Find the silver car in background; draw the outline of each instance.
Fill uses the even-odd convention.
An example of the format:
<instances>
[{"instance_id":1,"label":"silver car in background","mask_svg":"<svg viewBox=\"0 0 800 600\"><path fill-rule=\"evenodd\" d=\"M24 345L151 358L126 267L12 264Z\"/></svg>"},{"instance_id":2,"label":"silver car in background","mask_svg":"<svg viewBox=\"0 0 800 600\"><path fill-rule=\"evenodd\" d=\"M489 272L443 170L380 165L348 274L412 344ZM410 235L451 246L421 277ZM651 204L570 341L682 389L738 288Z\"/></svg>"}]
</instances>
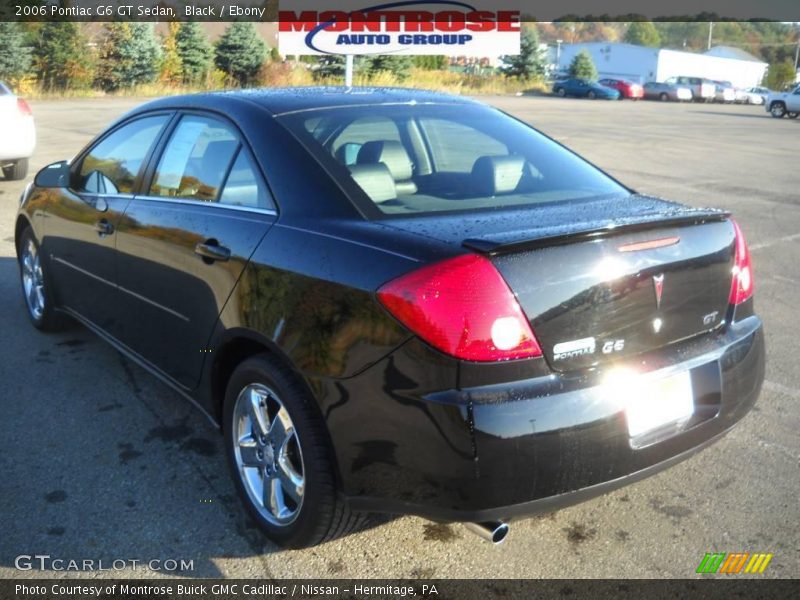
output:
<instances>
[{"instance_id":1,"label":"silver car in background","mask_svg":"<svg viewBox=\"0 0 800 600\"><path fill-rule=\"evenodd\" d=\"M25 100L15 95L6 84L0 81L0 168L5 179L10 180L20 180L26 178L28 171L28 159L33 155L36 144L36 134L33 115L29 105Z\"/></svg>"},{"instance_id":2,"label":"silver car in background","mask_svg":"<svg viewBox=\"0 0 800 600\"><path fill-rule=\"evenodd\" d=\"M652 82L644 83L644 98L648 99L666 101L691 101L693 97L691 89L687 87L671 83L657 82Z\"/></svg>"}]
</instances>

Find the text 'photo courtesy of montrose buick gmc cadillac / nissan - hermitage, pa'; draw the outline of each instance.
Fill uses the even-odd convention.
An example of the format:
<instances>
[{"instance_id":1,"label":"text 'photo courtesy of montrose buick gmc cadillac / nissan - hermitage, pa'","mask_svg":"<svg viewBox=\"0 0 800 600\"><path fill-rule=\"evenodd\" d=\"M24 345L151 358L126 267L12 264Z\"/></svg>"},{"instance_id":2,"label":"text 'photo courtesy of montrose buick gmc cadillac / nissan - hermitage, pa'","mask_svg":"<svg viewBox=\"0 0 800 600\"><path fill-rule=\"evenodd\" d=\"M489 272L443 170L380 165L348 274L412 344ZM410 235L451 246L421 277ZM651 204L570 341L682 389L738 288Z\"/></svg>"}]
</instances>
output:
<instances>
[{"instance_id":1,"label":"text 'photo courtesy of montrose buick gmc cadillac / nissan - hermitage, pa'","mask_svg":"<svg viewBox=\"0 0 800 600\"><path fill-rule=\"evenodd\" d=\"M269 538L287 548L313 545L358 529L370 513L415 514L437 521L463 522L490 541L503 541L510 520L556 510L630 483L677 463L720 438L750 410L759 395L765 368L764 335L753 305L753 272L744 233L726 211L693 208L637 193L521 121L472 100L429 92L380 88L298 88L205 94L155 100L125 115L71 160L42 169L22 195L14 236L29 319L39 330L54 330L70 318L78 321L195 403L222 429L232 476L242 501Z\"/></svg>"}]
</instances>

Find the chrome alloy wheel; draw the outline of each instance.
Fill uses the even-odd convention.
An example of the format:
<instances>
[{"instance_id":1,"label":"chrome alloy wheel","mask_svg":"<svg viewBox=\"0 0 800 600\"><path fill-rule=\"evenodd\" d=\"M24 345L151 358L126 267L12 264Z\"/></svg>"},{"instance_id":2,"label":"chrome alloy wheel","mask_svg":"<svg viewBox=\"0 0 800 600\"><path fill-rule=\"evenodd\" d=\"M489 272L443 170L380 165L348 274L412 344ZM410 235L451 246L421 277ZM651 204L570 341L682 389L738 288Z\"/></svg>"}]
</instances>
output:
<instances>
[{"instance_id":1,"label":"chrome alloy wheel","mask_svg":"<svg viewBox=\"0 0 800 600\"><path fill-rule=\"evenodd\" d=\"M34 320L39 321L43 316L45 309L44 279L39 255L36 247L32 239L28 239L23 250L21 258L22 280L24 294L29 311Z\"/></svg>"},{"instance_id":2,"label":"chrome alloy wheel","mask_svg":"<svg viewBox=\"0 0 800 600\"><path fill-rule=\"evenodd\" d=\"M241 390L236 401L233 417L233 439L235 458L239 475L252 502L265 519L274 525L285 526L296 520L302 506L305 487L305 474L300 441L289 413L275 392L261 384L249 384Z\"/></svg>"}]
</instances>

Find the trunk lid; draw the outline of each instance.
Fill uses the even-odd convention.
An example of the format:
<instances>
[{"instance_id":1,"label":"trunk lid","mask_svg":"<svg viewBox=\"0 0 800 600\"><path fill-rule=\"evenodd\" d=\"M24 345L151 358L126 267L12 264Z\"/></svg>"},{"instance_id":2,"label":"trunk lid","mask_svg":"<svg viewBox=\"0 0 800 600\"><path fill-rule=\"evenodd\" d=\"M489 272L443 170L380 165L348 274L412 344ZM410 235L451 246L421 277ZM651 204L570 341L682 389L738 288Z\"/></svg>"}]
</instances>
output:
<instances>
[{"instance_id":1,"label":"trunk lid","mask_svg":"<svg viewBox=\"0 0 800 600\"><path fill-rule=\"evenodd\" d=\"M516 296L552 369L564 372L594 367L621 357L632 356L717 329L726 321L734 258L734 229L723 211L695 209L651 198L632 196L623 201L603 199L566 206L546 206L480 219L466 224L462 214L461 225L439 218L436 228L419 222L410 226L412 219L392 220L387 223L452 242L460 233L466 247L489 256ZM615 214L613 219L602 215Z\"/></svg>"}]
</instances>

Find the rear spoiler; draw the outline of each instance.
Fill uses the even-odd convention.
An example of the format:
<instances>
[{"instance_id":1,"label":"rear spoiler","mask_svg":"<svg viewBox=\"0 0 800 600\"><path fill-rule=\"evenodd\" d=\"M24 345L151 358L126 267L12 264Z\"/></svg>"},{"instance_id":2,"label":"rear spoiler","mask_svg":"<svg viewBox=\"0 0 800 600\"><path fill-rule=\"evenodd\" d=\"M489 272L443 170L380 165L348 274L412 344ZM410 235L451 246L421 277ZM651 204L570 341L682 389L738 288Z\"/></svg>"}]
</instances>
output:
<instances>
[{"instance_id":1,"label":"rear spoiler","mask_svg":"<svg viewBox=\"0 0 800 600\"><path fill-rule=\"evenodd\" d=\"M463 241L461 246L485 255L495 255L567 244L590 241L612 237L619 235L652 229L656 227L688 226L699 225L709 222L724 221L730 217L731 213L724 211L695 211L691 213L673 217L615 225L611 225L561 234L503 242L486 239L470 238Z\"/></svg>"}]
</instances>

